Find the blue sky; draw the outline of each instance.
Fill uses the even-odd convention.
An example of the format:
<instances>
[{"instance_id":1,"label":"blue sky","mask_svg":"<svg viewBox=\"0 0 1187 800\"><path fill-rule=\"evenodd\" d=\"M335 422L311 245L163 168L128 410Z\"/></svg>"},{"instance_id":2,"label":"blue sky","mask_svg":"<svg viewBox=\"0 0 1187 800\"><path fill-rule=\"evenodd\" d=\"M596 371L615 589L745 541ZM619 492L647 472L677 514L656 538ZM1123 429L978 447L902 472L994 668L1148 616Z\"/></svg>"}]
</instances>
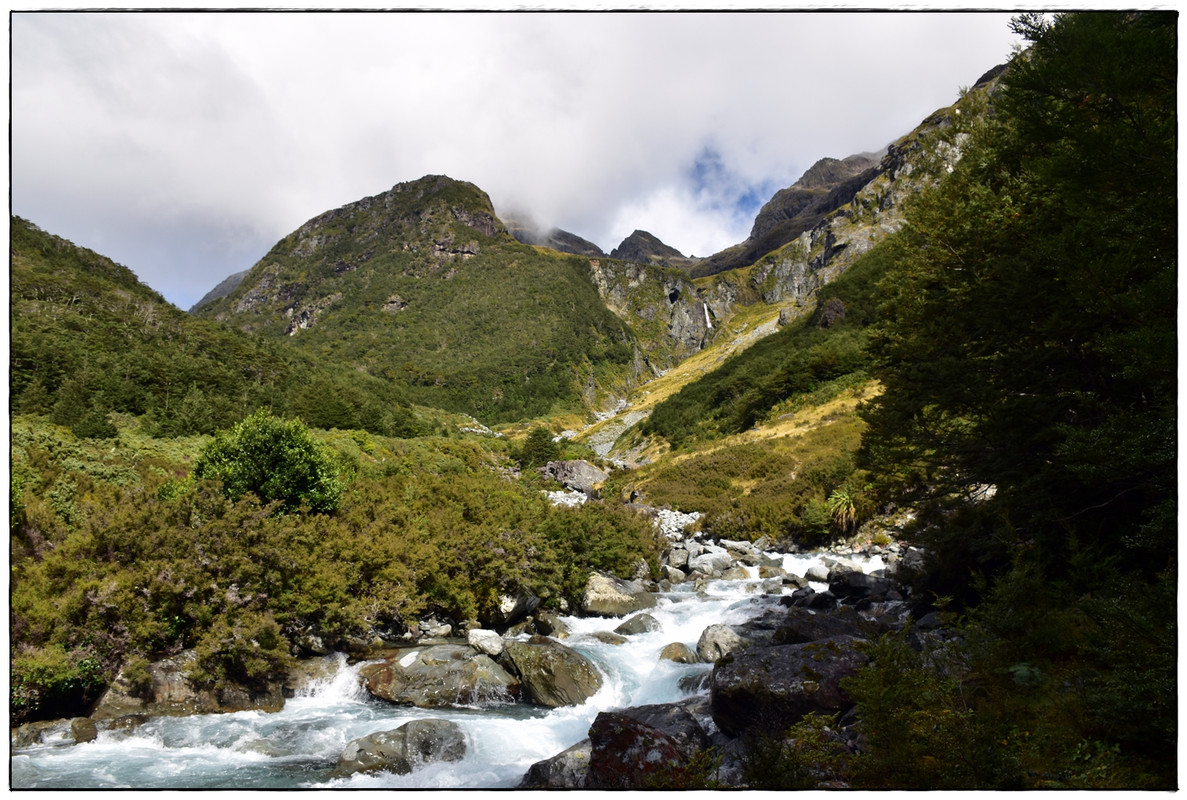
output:
<instances>
[{"instance_id":1,"label":"blue sky","mask_svg":"<svg viewBox=\"0 0 1187 800\"><path fill-rule=\"evenodd\" d=\"M517 211L590 239L608 252L635 229L648 230L685 254L708 255L745 239L759 206L821 158L881 150L1012 53L1009 13L405 13L25 13L12 15L12 211L54 233L122 262L172 302L186 309L227 275L251 267L279 239L319 213L427 174L445 174L481 186L502 212Z\"/></svg>"}]
</instances>

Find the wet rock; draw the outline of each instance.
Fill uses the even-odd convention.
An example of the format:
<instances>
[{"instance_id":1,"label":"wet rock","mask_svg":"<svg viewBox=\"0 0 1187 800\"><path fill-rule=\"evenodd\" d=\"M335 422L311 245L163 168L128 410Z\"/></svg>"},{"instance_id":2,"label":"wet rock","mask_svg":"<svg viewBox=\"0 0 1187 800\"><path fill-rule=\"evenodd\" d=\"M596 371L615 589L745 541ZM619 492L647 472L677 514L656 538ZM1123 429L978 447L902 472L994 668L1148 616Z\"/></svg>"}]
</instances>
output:
<instances>
[{"instance_id":1,"label":"wet rock","mask_svg":"<svg viewBox=\"0 0 1187 800\"><path fill-rule=\"evenodd\" d=\"M624 645L628 640L626 637L618 633L607 631L599 631L589 634L589 636L605 644L616 646Z\"/></svg>"},{"instance_id":2,"label":"wet rock","mask_svg":"<svg viewBox=\"0 0 1187 800\"><path fill-rule=\"evenodd\" d=\"M191 649L174 657L149 664L151 682L147 685L134 685L122 669L101 697L91 715L92 720L102 721L140 714L177 716L195 714L224 713L251 710L270 712L280 711L285 702L283 676L268 682L261 688L250 688L234 684L228 684L216 690L194 686L188 679L189 670L197 656Z\"/></svg>"},{"instance_id":3,"label":"wet rock","mask_svg":"<svg viewBox=\"0 0 1187 800\"><path fill-rule=\"evenodd\" d=\"M690 558L688 564L689 570L700 572L708 576L717 576L730 568L733 562L732 558L726 550L715 547L706 552Z\"/></svg>"},{"instance_id":4,"label":"wet rock","mask_svg":"<svg viewBox=\"0 0 1187 800\"><path fill-rule=\"evenodd\" d=\"M721 580L741 581L750 579L750 573L745 567L739 566L733 566L722 573Z\"/></svg>"},{"instance_id":5,"label":"wet rock","mask_svg":"<svg viewBox=\"0 0 1187 800\"><path fill-rule=\"evenodd\" d=\"M685 644L680 642L675 642L667 645L662 649L659 655L660 659L667 660L683 664L689 664L700 663L700 659L696 652Z\"/></svg>"},{"instance_id":6,"label":"wet rock","mask_svg":"<svg viewBox=\"0 0 1187 800\"><path fill-rule=\"evenodd\" d=\"M554 757L533 764L525 775L518 787L522 789L581 789L586 788L589 770L592 745L589 739L585 739Z\"/></svg>"},{"instance_id":7,"label":"wet rock","mask_svg":"<svg viewBox=\"0 0 1187 800\"><path fill-rule=\"evenodd\" d=\"M420 719L411 721L394 730L372 734L350 742L342 752L331 774L335 778L346 777L355 773L385 771L406 774L425 764L446 761L460 761L466 754L466 745L462 729L455 723L443 720Z\"/></svg>"},{"instance_id":8,"label":"wet rock","mask_svg":"<svg viewBox=\"0 0 1187 800\"><path fill-rule=\"evenodd\" d=\"M830 575L829 591L839 598L852 598L883 597L897 588L897 584L890 580L865 574L860 572L847 572L837 576Z\"/></svg>"},{"instance_id":9,"label":"wet rock","mask_svg":"<svg viewBox=\"0 0 1187 800\"><path fill-rule=\"evenodd\" d=\"M726 655L743 647L747 644L745 639L727 625L715 624L707 627L702 633L698 641L696 651L702 661L712 663Z\"/></svg>"},{"instance_id":10,"label":"wet rock","mask_svg":"<svg viewBox=\"0 0 1187 800\"><path fill-rule=\"evenodd\" d=\"M623 580L601 573L593 573L588 580L582 600L582 609L588 614L597 616L616 617L622 616L655 606L656 601L654 595L644 591L638 583Z\"/></svg>"},{"instance_id":11,"label":"wet rock","mask_svg":"<svg viewBox=\"0 0 1187 800\"><path fill-rule=\"evenodd\" d=\"M570 632L568 627L557 614L550 612L543 612L536 615L535 620L535 629L537 633L548 636L561 639L570 637Z\"/></svg>"},{"instance_id":12,"label":"wet rock","mask_svg":"<svg viewBox=\"0 0 1187 800\"><path fill-rule=\"evenodd\" d=\"M806 571L804 576L808 581L824 583L827 583L829 579L829 568L821 564L812 564Z\"/></svg>"},{"instance_id":13,"label":"wet rock","mask_svg":"<svg viewBox=\"0 0 1187 800\"><path fill-rule=\"evenodd\" d=\"M97 737L97 727L91 719L83 717L25 723L12 729L10 737L11 748L24 749L38 745L65 746L92 741Z\"/></svg>"},{"instance_id":14,"label":"wet rock","mask_svg":"<svg viewBox=\"0 0 1187 800\"><path fill-rule=\"evenodd\" d=\"M621 713L600 712L590 727L591 751L587 787L602 789L634 789L653 786L657 780L677 776L687 765L687 760L674 738L652 726Z\"/></svg>"},{"instance_id":15,"label":"wet rock","mask_svg":"<svg viewBox=\"0 0 1187 800\"><path fill-rule=\"evenodd\" d=\"M772 644L799 644L842 636L852 636L858 638L869 638L883 632L879 625L863 617L851 606L842 606L834 609L814 613L801 607L791 607L777 622Z\"/></svg>"},{"instance_id":16,"label":"wet rock","mask_svg":"<svg viewBox=\"0 0 1187 800\"><path fill-rule=\"evenodd\" d=\"M857 647L862 640L847 635L805 644L779 645L734 653L714 666L710 683L710 698L713 720L722 731L732 736L753 732L779 736L808 713L831 714L847 710L853 703L840 685L843 679L854 674L869 658Z\"/></svg>"},{"instance_id":17,"label":"wet rock","mask_svg":"<svg viewBox=\"0 0 1187 800\"><path fill-rule=\"evenodd\" d=\"M520 679L526 700L535 704L550 707L582 704L602 687L602 677L586 658L571 648L541 636L533 636L528 642L506 641L504 658Z\"/></svg>"},{"instance_id":18,"label":"wet rock","mask_svg":"<svg viewBox=\"0 0 1187 800\"><path fill-rule=\"evenodd\" d=\"M455 645L433 645L403 650L380 663L366 665L360 671L366 689L374 696L396 704L432 708L488 702L505 702L517 699L520 692L519 682L490 657L467 646Z\"/></svg>"},{"instance_id":19,"label":"wet rock","mask_svg":"<svg viewBox=\"0 0 1187 800\"><path fill-rule=\"evenodd\" d=\"M657 631L661 629L661 624L657 619L649 614L642 613L633 616L614 629L615 633L625 636L630 636L653 631Z\"/></svg>"}]
</instances>

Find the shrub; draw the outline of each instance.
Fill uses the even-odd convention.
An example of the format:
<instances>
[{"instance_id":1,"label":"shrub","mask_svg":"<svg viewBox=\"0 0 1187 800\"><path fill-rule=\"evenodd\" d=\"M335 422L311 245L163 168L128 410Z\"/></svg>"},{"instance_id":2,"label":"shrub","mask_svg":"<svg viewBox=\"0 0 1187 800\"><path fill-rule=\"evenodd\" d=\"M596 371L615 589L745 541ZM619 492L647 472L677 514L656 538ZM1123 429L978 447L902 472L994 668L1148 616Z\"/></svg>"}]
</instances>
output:
<instances>
[{"instance_id":1,"label":"shrub","mask_svg":"<svg viewBox=\"0 0 1187 800\"><path fill-rule=\"evenodd\" d=\"M304 424L297 420L283 421L261 409L227 431L220 432L202 451L194 470L197 477L219 479L228 497L234 501L250 492L265 502L280 501L286 511L294 511L306 504L315 511L330 512L338 508L343 490L333 457L313 440Z\"/></svg>"}]
</instances>

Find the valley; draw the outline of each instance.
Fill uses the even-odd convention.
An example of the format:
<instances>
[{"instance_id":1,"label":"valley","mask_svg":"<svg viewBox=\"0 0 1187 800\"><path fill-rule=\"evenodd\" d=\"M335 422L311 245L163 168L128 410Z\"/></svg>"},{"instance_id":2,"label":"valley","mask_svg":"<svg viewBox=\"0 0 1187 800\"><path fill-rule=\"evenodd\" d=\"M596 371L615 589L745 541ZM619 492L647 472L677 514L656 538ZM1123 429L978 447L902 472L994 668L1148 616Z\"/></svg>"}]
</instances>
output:
<instances>
[{"instance_id":1,"label":"valley","mask_svg":"<svg viewBox=\"0 0 1187 800\"><path fill-rule=\"evenodd\" d=\"M762 207L745 242L696 260L639 229L608 254L579 235L500 213L478 185L430 174L315 216L278 241L251 269L226 278L188 312L172 306L125 267L15 216L10 220L10 653L14 788L337 788L1166 789L1176 787L1177 285L1175 14L1113 13L1016 17L1029 47L878 153L823 159ZM408 767L390 752L421 748Z\"/></svg>"}]
</instances>

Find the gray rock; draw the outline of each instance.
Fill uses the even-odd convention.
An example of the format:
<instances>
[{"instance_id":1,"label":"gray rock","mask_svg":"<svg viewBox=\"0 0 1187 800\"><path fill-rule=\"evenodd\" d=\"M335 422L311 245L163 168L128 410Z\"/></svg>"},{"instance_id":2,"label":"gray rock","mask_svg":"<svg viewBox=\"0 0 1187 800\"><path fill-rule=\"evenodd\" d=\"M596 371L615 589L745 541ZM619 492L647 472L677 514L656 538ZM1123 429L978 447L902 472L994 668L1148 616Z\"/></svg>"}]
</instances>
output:
<instances>
[{"instance_id":1,"label":"gray rock","mask_svg":"<svg viewBox=\"0 0 1187 800\"><path fill-rule=\"evenodd\" d=\"M712 663L726 655L745 646L748 642L730 627L720 624L715 624L707 627L702 633L698 641L696 651L702 661Z\"/></svg>"},{"instance_id":2,"label":"gray rock","mask_svg":"<svg viewBox=\"0 0 1187 800\"><path fill-rule=\"evenodd\" d=\"M546 478L557 481L570 490L584 492L590 492L609 477L608 473L583 460L549 462L539 470Z\"/></svg>"},{"instance_id":3,"label":"gray rock","mask_svg":"<svg viewBox=\"0 0 1187 800\"><path fill-rule=\"evenodd\" d=\"M672 584L677 584L682 583L687 580L687 576L681 569L665 564L661 569L664 578Z\"/></svg>"},{"instance_id":4,"label":"gray rock","mask_svg":"<svg viewBox=\"0 0 1187 800\"><path fill-rule=\"evenodd\" d=\"M504 702L517 699L520 689L519 682L488 656L463 645L432 645L424 647L405 649L381 662L364 666L360 671L366 689L374 696L396 704L432 708L488 702Z\"/></svg>"},{"instance_id":5,"label":"gray rock","mask_svg":"<svg viewBox=\"0 0 1187 800\"><path fill-rule=\"evenodd\" d=\"M820 564L814 564L807 569L804 576L809 581L816 582L827 583L829 579L829 568Z\"/></svg>"},{"instance_id":6,"label":"gray rock","mask_svg":"<svg viewBox=\"0 0 1187 800\"><path fill-rule=\"evenodd\" d=\"M683 547L674 547L668 554L667 565L677 569L682 569L687 566L689 559L689 551Z\"/></svg>"},{"instance_id":7,"label":"gray rock","mask_svg":"<svg viewBox=\"0 0 1187 800\"><path fill-rule=\"evenodd\" d=\"M346 777L356 773L382 771L406 774L425 764L446 761L460 761L466 754L465 738L461 728L455 723L443 720L419 719L407 723L394 730L372 734L350 742L342 752L331 774L335 778Z\"/></svg>"},{"instance_id":8,"label":"gray rock","mask_svg":"<svg viewBox=\"0 0 1187 800\"><path fill-rule=\"evenodd\" d=\"M626 644L628 640L626 636L614 632L606 631L597 631L589 634L589 636L603 643L615 646Z\"/></svg>"},{"instance_id":9,"label":"gray rock","mask_svg":"<svg viewBox=\"0 0 1187 800\"><path fill-rule=\"evenodd\" d=\"M737 581L750 579L750 574L743 566L733 566L721 574L721 580L728 580Z\"/></svg>"},{"instance_id":10,"label":"gray rock","mask_svg":"<svg viewBox=\"0 0 1187 800\"><path fill-rule=\"evenodd\" d=\"M542 636L533 636L528 642L506 641L504 657L521 681L525 697L529 702L546 707L554 707L582 704L602 687L602 677L589 661L575 650Z\"/></svg>"},{"instance_id":11,"label":"gray rock","mask_svg":"<svg viewBox=\"0 0 1187 800\"><path fill-rule=\"evenodd\" d=\"M560 639L568 638L570 635L570 631L567 625L557 614L550 612L543 612L536 615L535 620L535 628L537 633L548 636Z\"/></svg>"},{"instance_id":12,"label":"gray rock","mask_svg":"<svg viewBox=\"0 0 1187 800\"><path fill-rule=\"evenodd\" d=\"M733 658L720 661L714 666L710 684L710 702L714 721L721 730L734 737L745 731L779 736L808 713L831 714L848 710L853 704L840 682L853 674L869 660L859 648L860 640L846 635L806 644L780 645L733 653Z\"/></svg>"},{"instance_id":13,"label":"gray rock","mask_svg":"<svg viewBox=\"0 0 1187 800\"><path fill-rule=\"evenodd\" d=\"M626 581L601 573L592 573L588 579L582 601L582 610L589 615L612 617L619 617L654 606L656 602L654 595L643 590L639 583Z\"/></svg>"},{"instance_id":14,"label":"gray rock","mask_svg":"<svg viewBox=\"0 0 1187 800\"><path fill-rule=\"evenodd\" d=\"M698 556L690 557L688 565L690 571L698 571L706 575L718 575L731 567L733 560L727 551L720 548L713 548Z\"/></svg>"},{"instance_id":15,"label":"gray rock","mask_svg":"<svg viewBox=\"0 0 1187 800\"><path fill-rule=\"evenodd\" d=\"M630 618L614 629L615 633L626 636L630 636L653 631L657 631L661 629L661 625L657 619L650 615L645 613L641 613Z\"/></svg>"},{"instance_id":16,"label":"gray rock","mask_svg":"<svg viewBox=\"0 0 1187 800\"><path fill-rule=\"evenodd\" d=\"M582 789L586 787L589 769L591 750L591 743L589 739L585 739L555 756L533 764L525 775L518 787L522 789Z\"/></svg>"},{"instance_id":17,"label":"gray rock","mask_svg":"<svg viewBox=\"0 0 1187 800\"><path fill-rule=\"evenodd\" d=\"M469 646L482 653L496 659L504 650L503 638L494 631L482 629L471 629L467 634L467 641Z\"/></svg>"},{"instance_id":18,"label":"gray rock","mask_svg":"<svg viewBox=\"0 0 1187 800\"><path fill-rule=\"evenodd\" d=\"M527 615L532 613L540 604L540 598L526 590L508 594L499 595L496 606L488 612L482 620L485 625L501 630L524 619Z\"/></svg>"}]
</instances>

